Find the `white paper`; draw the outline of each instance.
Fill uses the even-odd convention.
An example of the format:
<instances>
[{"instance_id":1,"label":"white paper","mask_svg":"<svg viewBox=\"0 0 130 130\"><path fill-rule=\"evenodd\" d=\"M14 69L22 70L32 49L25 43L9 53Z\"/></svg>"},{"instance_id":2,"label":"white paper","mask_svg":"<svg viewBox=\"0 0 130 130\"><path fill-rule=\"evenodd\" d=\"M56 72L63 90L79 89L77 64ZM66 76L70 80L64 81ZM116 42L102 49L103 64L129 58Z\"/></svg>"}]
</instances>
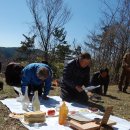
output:
<instances>
[{"instance_id":1,"label":"white paper","mask_svg":"<svg viewBox=\"0 0 130 130\"><path fill-rule=\"evenodd\" d=\"M94 118L98 118L102 119L102 116L92 113L87 113L85 114L84 112L83 116L85 117L93 120ZM81 112L81 114L82 114L82 113Z\"/></svg>"},{"instance_id":2,"label":"white paper","mask_svg":"<svg viewBox=\"0 0 130 130\"><path fill-rule=\"evenodd\" d=\"M58 124L58 117L48 117L50 118L46 118L46 121L44 125L39 127L38 130L51 130L53 127L53 130L72 130L72 129L66 126L63 126ZM41 110L43 111L47 111L49 109L54 108L58 106L60 106L60 105L62 102L61 98L57 96L53 96L48 100L41 100ZM22 110L22 106L20 102L17 102L16 98L11 98L13 99L9 99L1 100L1 102L7 106L10 110L11 112L20 113L24 113L27 111ZM127 120L119 118L114 116L110 116L110 119L118 123L112 127L114 127L114 130L130 130L130 122L127 121ZM85 106L81 105L77 103L66 103L70 111L73 110L78 111L88 108ZM85 114L84 112L84 116L86 116L88 118L101 118L103 117L92 113L87 113ZM38 129L33 126L27 125L26 124L22 122L22 119L21 121L25 127L29 129L30 130L35 130ZM31 111L31 109L28 110ZM31 107L31 104L30 105Z\"/></svg>"},{"instance_id":3,"label":"white paper","mask_svg":"<svg viewBox=\"0 0 130 130\"><path fill-rule=\"evenodd\" d=\"M96 86L83 87L83 88L86 92L89 91L91 91L92 90L100 87L100 85Z\"/></svg>"}]
</instances>

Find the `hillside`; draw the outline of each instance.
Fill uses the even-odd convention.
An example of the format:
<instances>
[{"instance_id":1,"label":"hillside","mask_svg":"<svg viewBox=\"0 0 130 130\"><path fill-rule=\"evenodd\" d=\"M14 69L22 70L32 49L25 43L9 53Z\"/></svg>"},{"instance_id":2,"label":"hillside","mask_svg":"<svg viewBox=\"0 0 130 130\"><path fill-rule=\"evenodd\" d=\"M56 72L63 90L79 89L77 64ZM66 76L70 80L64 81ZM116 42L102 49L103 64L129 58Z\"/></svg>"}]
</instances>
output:
<instances>
[{"instance_id":1,"label":"hillside","mask_svg":"<svg viewBox=\"0 0 130 130\"><path fill-rule=\"evenodd\" d=\"M0 47L0 55L4 56L6 58L10 58L14 56L16 54L18 47Z\"/></svg>"},{"instance_id":2,"label":"hillside","mask_svg":"<svg viewBox=\"0 0 130 130\"><path fill-rule=\"evenodd\" d=\"M15 56L15 54L16 56L18 52L17 51L18 47L0 47L0 58L1 56L7 58L11 58ZM41 54L41 56L43 52L41 50L37 49L35 49L35 54ZM34 53L33 52L33 54L34 54Z\"/></svg>"}]
</instances>

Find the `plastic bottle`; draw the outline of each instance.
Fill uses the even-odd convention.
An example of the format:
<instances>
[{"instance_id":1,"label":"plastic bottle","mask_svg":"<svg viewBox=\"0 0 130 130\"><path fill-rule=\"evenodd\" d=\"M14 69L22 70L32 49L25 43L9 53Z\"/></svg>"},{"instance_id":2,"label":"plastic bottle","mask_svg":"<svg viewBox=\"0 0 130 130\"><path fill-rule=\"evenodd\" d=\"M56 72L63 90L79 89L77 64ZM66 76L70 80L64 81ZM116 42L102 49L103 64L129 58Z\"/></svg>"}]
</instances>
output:
<instances>
[{"instance_id":1,"label":"plastic bottle","mask_svg":"<svg viewBox=\"0 0 130 130\"><path fill-rule=\"evenodd\" d=\"M26 111L29 105L30 101L28 95L28 87L26 85L26 89L24 97L23 95L22 104L22 109Z\"/></svg>"},{"instance_id":2,"label":"plastic bottle","mask_svg":"<svg viewBox=\"0 0 130 130\"><path fill-rule=\"evenodd\" d=\"M34 94L32 101L33 112L34 111L40 111L40 103L38 95L38 91L35 91Z\"/></svg>"},{"instance_id":3,"label":"plastic bottle","mask_svg":"<svg viewBox=\"0 0 130 130\"><path fill-rule=\"evenodd\" d=\"M67 122L68 108L65 103L64 101L60 108L59 113L59 124L61 125L65 125Z\"/></svg>"}]
</instances>

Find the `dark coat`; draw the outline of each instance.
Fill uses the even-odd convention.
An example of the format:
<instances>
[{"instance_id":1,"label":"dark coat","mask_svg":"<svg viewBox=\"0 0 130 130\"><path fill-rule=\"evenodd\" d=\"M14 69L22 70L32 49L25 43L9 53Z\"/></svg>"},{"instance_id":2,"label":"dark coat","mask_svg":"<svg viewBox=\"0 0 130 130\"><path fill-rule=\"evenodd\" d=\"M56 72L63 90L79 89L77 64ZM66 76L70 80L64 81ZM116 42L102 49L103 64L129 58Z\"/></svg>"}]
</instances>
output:
<instances>
[{"instance_id":1,"label":"dark coat","mask_svg":"<svg viewBox=\"0 0 130 130\"><path fill-rule=\"evenodd\" d=\"M81 68L79 62L79 60L77 59L74 60L70 61L65 67L63 71L63 78L61 84L61 98L66 101L71 101L69 102L77 100L78 102L78 99L80 103L82 102L84 102L82 103L87 102L88 98L86 93L85 92L84 90L82 93L80 93L74 88L78 85L81 86L83 86L81 85L88 86L90 78L90 67L87 66L86 68Z\"/></svg>"},{"instance_id":2,"label":"dark coat","mask_svg":"<svg viewBox=\"0 0 130 130\"><path fill-rule=\"evenodd\" d=\"M100 72L96 72L96 74L95 72L91 80L91 84L92 86L96 86L101 85L101 87L96 89L96 93L101 94L102 92L102 86L104 86L104 94L106 94L108 88L109 80L109 75L106 76L108 77L103 78L101 77Z\"/></svg>"},{"instance_id":3,"label":"dark coat","mask_svg":"<svg viewBox=\"0 0 130 130\"><path fill-rule=\"evenodd\" d=\"M79 60L77 59L70 61L65 67L63 71L63 76L62 83L66 86L64 87L68 87L74 89L77 85L82 86L82 85L87 86L89 84L90 76L90 67L87 66L86 68L81 68L79 62Z\"/></svg>"},{"instance_id":4,"label":"dark coat","mask_svg":"<svg viewBox=\"0 0 130 130\"><path fill-rule=\"evenodd\" d=\"M21 72L24 67L19 63L12 62L8 64L5 71L5 80L8 85L13 86L19 86L20 88L21 82Z\"/></svg>"}]
</instances>

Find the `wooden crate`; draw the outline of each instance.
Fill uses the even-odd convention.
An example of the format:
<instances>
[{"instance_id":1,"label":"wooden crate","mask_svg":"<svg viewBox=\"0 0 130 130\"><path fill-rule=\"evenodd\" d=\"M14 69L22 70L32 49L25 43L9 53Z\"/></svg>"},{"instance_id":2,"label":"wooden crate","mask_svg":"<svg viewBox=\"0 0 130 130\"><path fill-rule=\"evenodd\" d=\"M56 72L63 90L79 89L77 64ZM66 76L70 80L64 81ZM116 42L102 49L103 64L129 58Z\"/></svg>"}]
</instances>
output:
<instances>
[{"instance_id":1,"label":"wooden crate","mask_svg":"<svg viewBox=\"0 0 130 130\"><path fill-rule=\"evenodd\" d=\"M78 130L98 130L100 128L100 124L96 124L95 122L83 123L82 124L79 122L74 120L70 120L69 122L70 126L77 129ZM116 124L116 122L109 120L108 120L107 124L111 126Z\"/></svg>"},{"instance_id":2,"label":"wooden crate","mask_svg":"<svg viewBox=\"0 0 130 130\"><path fill-rule=\"evenodd\" d=\"M113 108L113 106L110 106L106 108L104 115L100 123L98 124L97 124L93 121L94 122L82 123L81 125L81 122L76 121L72 119L73 120L69 120L71 121L69 122L71 127L73 127L79 130L99 130L100 126L102 125L106 125L106 124L111 126L116 124L116 122L109 120L109 118Z\"/></svg>"}]
</instances>

